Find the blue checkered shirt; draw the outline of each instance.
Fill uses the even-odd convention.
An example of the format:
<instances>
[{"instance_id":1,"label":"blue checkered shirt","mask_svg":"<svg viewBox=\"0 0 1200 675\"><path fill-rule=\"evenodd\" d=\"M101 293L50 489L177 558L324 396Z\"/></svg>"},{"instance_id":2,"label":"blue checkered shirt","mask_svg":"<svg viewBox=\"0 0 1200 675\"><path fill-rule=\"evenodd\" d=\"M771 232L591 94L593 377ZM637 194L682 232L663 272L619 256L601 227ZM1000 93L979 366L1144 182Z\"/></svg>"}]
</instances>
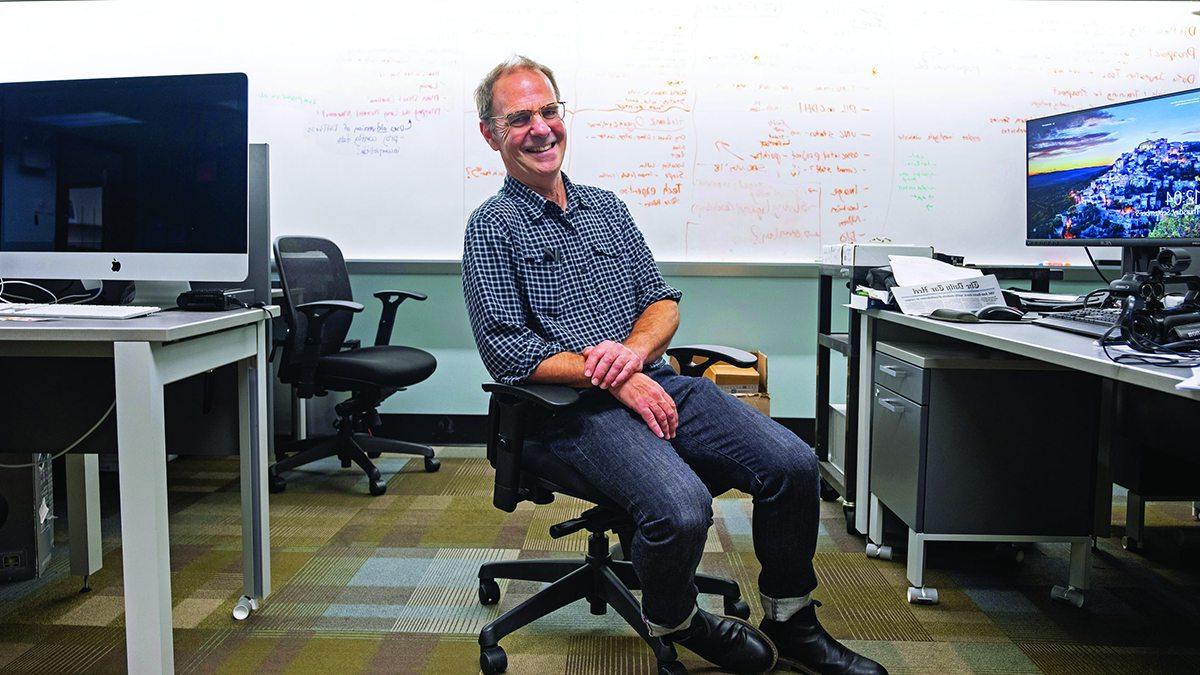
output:
<instances>
[{"instance_id":1,"label":"blue checkered shirt","mask_svg":"<svg viewBox=\"0 0 1200 675\"><path fill-rule=\"evenodd\" d=\"M468 218L463 257L463 284L469 317L479 351L489 372L500 383L515 384L524 383L542 361L560 352L577 352L606 340L625 341L642 312L652 303L665 299L679 300L683 293L665 283L644 240L625 204L609 191L572 183L563 175L567 198L566 211L510 176L496 195L488 199Z\"/></svg>"}]
</instances>

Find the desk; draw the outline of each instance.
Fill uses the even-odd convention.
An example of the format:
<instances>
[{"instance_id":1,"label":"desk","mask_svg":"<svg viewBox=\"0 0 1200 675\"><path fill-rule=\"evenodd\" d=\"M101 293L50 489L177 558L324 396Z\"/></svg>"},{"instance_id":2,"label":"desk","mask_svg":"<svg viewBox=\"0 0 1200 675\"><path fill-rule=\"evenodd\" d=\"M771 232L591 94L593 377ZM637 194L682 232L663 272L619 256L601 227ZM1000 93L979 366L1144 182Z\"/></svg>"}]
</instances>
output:
<instances>
[{"instance_id":1,"label":"desk","mask_svg":"<svg viewBox=\"0 0 1200 675\"><path fill-rule=\"evenodd\" d=\"M977 324L950 323L883 310L858 311L859 355L857 397L854 403L860 411L870 411L876 341L882 337L896 337L936 339L932 336L978 345L1096 375L1104 379L1102 391L1100 440L1096 460L1096 487L1093 506L1093 535L1108 536L1110 526L1112 493L1111 455L1117 432L1116 383L1124 383L1200 402L1200 391L1185 391L1174 389L1176 384L1190 375L1189 369L1115 363L1105 356L1092 338L1054 330L1026 323L999 323ZM857 416L859 458L855 479L858 495L869 495L871 415L861 414ZM1072 549L1072 585L1076 584L1086 565L1085 551ZM867 531L875 532L880 526L873 504L867 515Z\"/></svg>"},{"instance_id":2,"label":"desk","mask_svg":"<svg viewBox=\"0 0 1200 675\"><path fill-rule=\"evenodd\" d=\"M270 593L270 577L266 474L267 468L266 407L267 367L267 312L256 309L225 312L165 312L130 320L59 320L25 323L0 321L0 355L28 357L112 357L114 365L121 513L122 553L128 670L132 673L173 673L172 608L169 548L163 389L166 384L230 363L238 363L238 394L241 413L240 438L244 595L234 615L242 618ZM79 561L90 571L99 566L87 558L98 553L98 516L81 512L97 502L87 480L96 465L73 457L68 470L73 569ZM278 307L269 307L270 315L278 315Z\"/></svg>"}]
</instances>

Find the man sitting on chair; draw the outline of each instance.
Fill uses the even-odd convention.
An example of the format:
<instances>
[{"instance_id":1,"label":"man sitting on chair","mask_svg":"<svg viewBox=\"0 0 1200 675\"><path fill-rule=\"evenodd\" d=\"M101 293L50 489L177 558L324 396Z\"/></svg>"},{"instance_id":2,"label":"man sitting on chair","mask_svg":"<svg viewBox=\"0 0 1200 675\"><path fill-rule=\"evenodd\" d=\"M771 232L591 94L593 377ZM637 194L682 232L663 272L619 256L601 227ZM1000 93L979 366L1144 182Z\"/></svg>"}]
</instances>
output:
<instances>
[{"instance_id":1,"label":"man sitting on chair","mask_svg":"<svg viewBox=\"0 0 1200 675\"><path fill-rule=\"evenodd\" d=\"M520 56L494 67L475 90L482 136L499 153L507 173L502 189L471 214L464 239L463 284L474 335L486 367L498 382L561 384L585 390L580 401L545 432L543 443L635 519L630 558L643 588L643 616L652 634L686 647L724 669L747 673L770 670L777 661L819 673L882 673L884 668L837 643L818 623L811 594L817 585L813 564L819 514L817 460L811 448L785 428L723 392L707 379L679 376L661 359L679 323L680 292L665 283L625 204L608 191L573 183L560 171L566 149L565 107L550 69ZM753 542L762 570L758 581L765 613L760 631L737 619L713 615L697 607L693 580L712 520L712 497L735 487L754 496Z\"/></svg>"}]
</instances>

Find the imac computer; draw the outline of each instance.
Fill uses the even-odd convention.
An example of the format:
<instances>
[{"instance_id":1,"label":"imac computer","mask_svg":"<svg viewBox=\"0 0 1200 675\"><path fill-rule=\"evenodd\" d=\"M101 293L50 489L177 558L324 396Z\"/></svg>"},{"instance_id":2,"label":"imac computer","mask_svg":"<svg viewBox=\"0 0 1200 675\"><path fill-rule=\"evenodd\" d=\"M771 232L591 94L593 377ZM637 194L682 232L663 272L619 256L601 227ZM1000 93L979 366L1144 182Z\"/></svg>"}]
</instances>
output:
<instances>
[{"instance_id":1,"label":"imac computer","mask_svg":"<svg viewBox=\"0 0 1200 675\"><path fill-rule=\"evenodd\" d=\"M8 83L0 84L0 279L73 279L166 282L241 280L248 276L248 84L243 73Z\"/></svg>"},{"instance_id":2,"label":"imac computer","mask_svg":"<svg viewBox=\"0 0 1200 675\"><path fill-rule=\"evenodd\" d=\"M1027 168L1027 246L1121 246L1124 271L1143 271L1161 247L1200 247L1200 88L1026 121Z\"/></svg>"}]
</instances>

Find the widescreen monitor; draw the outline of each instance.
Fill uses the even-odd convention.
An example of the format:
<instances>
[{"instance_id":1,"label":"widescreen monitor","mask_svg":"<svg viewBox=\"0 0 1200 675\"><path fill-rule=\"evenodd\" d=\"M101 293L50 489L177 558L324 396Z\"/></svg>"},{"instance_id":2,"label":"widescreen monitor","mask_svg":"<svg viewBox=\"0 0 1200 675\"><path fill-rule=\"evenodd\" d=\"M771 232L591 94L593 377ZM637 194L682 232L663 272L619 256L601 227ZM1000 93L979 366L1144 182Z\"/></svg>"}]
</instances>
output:
<instances>
[{"instance_id":1,"label":"widescreen monitor","mask_svg":"<svg viewBox=\"0 0 1200 675\"><path fill-rule=\"evenodd\" d=\"M1200 168L1200 88L1182 92L1029 120L1026 124L1027 164L1027 245L1200 246L1200 205L1198 199Z\"/></svg>"},{"instance_id":2,"label":"widescreen monitor","mask_svg":"<svg viewBox=\"0 0 1200 675\"><path fill-rule=\"evenodd\" d=\"M241 73L9 83L0 84L0 278L135 280L140 281L207 281L242 280L247 276L248 240L247 194L248 188L247 77Z\"/></svg>"}]
</instances>

